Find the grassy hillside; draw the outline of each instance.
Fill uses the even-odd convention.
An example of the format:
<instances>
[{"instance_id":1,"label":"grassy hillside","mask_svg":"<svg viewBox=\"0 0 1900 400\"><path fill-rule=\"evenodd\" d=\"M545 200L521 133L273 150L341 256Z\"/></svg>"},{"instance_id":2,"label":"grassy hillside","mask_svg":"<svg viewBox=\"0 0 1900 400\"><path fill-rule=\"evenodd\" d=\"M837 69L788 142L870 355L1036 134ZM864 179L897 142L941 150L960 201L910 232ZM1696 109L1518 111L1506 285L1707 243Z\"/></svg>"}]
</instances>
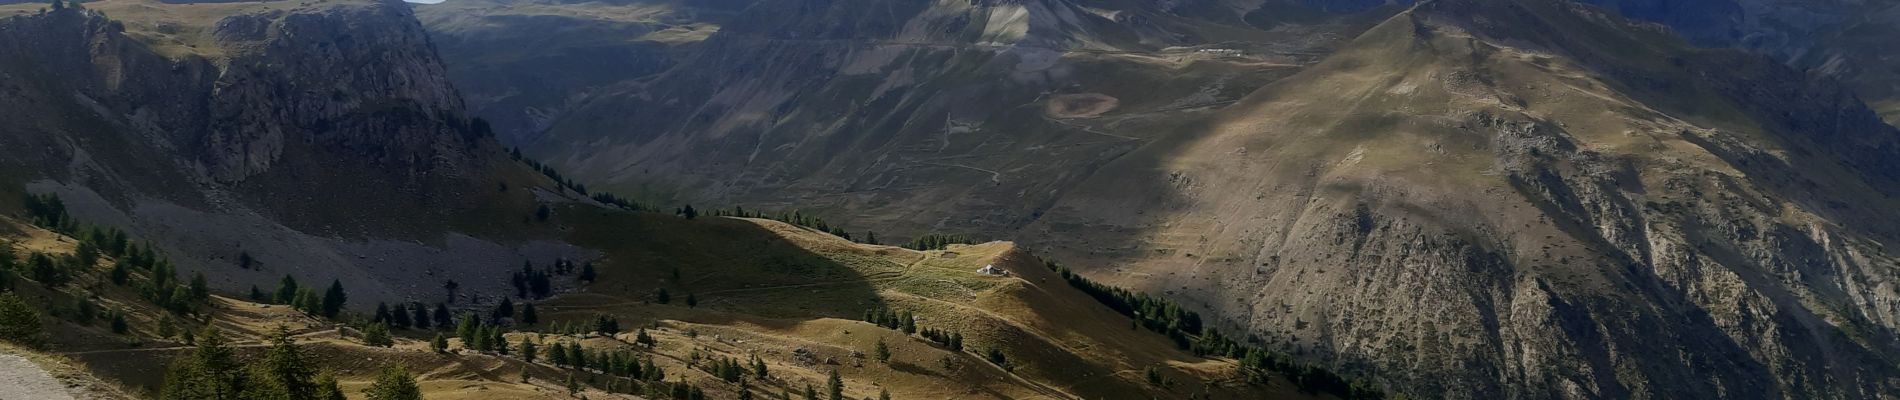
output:
<instances>
[{"instance_id":1,"label":"grassy hillside","mask_svg":"<svg viewBox=\"0 0 1900 400\"><path fill-rule=\"evenodd\" d=\"M769 220L709 217L694 219L565 203L525 235L553 233L606 254L589 265L599 277L586 285L557 284L561 293L538 303L539 323L503 327L513 353L477 352L461 339L448 340L449 354L431 351L432 331L398 329L391 347L367 345L368 316L347 312L330 320L291 307L238 299L244 295L213 294L182 307L154 301L149 290L167 270L138 267L137 255L102 256L86 267L78 261L59 261L68 273L53 286L23 260L7 271L12 290L45 312L44 348L133 393L158 393L170 361L193 350L190 333L214 326L225 334L241 360L257 360L279 324L352 394L367 386L384 365L403 365L415 373L429 399L565 397L568 376L593 399L687 383L715 398L737 398L741 389L767 395L801 392L807 384L824 390L829 372L838 372L848 399L889 394L895 398L1306 398L1283 378L1249 384L1233 360L1196 357L1078 291L1035 258L1010 243L998 242L927 251L855 243L818 231ZM539 344L581 343L591 351L628 351L664 371L664 380L616 378L603 367L582 370L523 360L519 344L525 340ZM1 216L0 242L21 260L38 253L59 260L75 260L98 240L77 238ZM912 315L915 331L956 332L960 348L862 320L873 310ZM723 380L707 368L715 359L751 360L768 365L769 376L746 375L745 385ZM492 301L456 304L456 312L486 313L504 293L478 293L469 297ZM52 225L69 232L91 232L92 228L67 217ZM626 328L606 333L593 328L603 316ZM977 269L992 265L1010 272L1006 275L980 274ZM113 277L120 263L135 265L124 279ZM877 343L884 342L890 357L878 359ZM651 336L654 345L640 346L639 335ZM658 301L662 289L670 301Z\"/></svg>"}]
</instances>

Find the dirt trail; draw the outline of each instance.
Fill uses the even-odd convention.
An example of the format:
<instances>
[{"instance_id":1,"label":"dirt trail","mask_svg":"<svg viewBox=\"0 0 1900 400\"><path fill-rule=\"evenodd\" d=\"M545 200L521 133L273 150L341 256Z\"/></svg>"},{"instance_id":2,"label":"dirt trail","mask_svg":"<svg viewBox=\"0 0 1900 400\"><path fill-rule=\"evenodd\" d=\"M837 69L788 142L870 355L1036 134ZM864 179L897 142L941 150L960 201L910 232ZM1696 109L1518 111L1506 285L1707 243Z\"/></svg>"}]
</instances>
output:
<instances>
[{"instance_id":1,"label":"dirt trail","mask_svg":"<svg viewBox=\"0 0 1900 400\"><path fill-rule=\"evenodd\" d=\"M74 400L73 395L66 390L65 385L41 367L28 359L13 354L0 354L0 400Z\"/></svg>"}]
</instances>

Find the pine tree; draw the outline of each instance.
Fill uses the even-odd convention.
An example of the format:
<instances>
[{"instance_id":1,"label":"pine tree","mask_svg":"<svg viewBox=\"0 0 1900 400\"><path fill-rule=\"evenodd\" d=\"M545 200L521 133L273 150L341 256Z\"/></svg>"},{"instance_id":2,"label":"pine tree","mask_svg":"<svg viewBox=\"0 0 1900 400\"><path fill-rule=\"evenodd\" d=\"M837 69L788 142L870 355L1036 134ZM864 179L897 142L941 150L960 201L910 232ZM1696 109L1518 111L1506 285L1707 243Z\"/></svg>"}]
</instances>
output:
<instances>
[{"instance_id":1,"label":"pine tree","mask_svg":"<svg viewBox=\"0 0 1900 400\"><path fill-rule=\"evenodd\" d=\"M253 399L308 399L316 393L316 386L313 380L317 371L312 360L294 340L287 326L279 325L270 338L271 345L260 360L253 365L251 384L246 391L246 397Z\"/></svg>"},{"instance_id":2,"label":"pine tree","mask_svg":"<svg viewBox=\"0 0 1900 400\"><path fill-rule=\"evenodd\" d=\"M388 366L382 371L375 382L363 392L368 400L422 400L422 394L413 377L402 366Z\"/></svg>"},{"instance_id":3,"label":"pine tree","mask_svg":"<svg viewBox=\"0 0 1900 400\"><path fill-rule=\"evenodd\" d=\"M110 271L109 276L110 280L114 285L123 286L128 283L129 277L130 279L129 271L124 262L116 262ZM10 269L8 266L0 266L3 267Z\"/></svg>"},{"instance_id":4,"label":"pine tree","mask_svg":"<svg viewBox=\"0 0 1900 400\"><path fill-rule=\"evenodd\" d=\"M311 315L321 315L322 311L322 298L309 289L301 289L298 297L297 308Z\"/></svg>"},{"instance_id":5,"label":"pine tree","mask_svg":"<svg viewBox=\"0 0 1900 400\"><path fill-rule=\"evenodd\" d=\"M389 316L392 327L402 329L408 329L412 326L411 315L406 304L396 303L390 310Z\"/></svg>"},{"instance_id":6,"label":"pine tree","mask_svg":"<svg viewBox=\"0 0 1900 400\"><path fill-rule=\"evenodd\" d=\"M769 377L768 367L764 361L755 354L752 357L753 374L759 379L765 379Z\"/></svg>"},{"instance_id":7,"label":"pine tree","mask_svg":"<svg viewBox=\"0 0 1900 400\"><path fill-rule=\"evenodd\" d=\"M0 340L31 347L35 347L42 343L42 328L39 314L34 307L27 304L12 291L0 292Z\"/></svg>"},{"instance_id":8,"label":"pine tree","mask_svg":"<svg viewBox=\"0 0 1900 400\"><path fill-rule=\"evenodd\" d=\"M526 325L533 325L538 323L538 316L535 307L533 303L527 303L523 308L521 318L519 322Z\"/></svg>"},{"instance_id":9,"label":"pine tree","mask_svg":"<svg viewBox=\"0 0 1900 400\"><path fill-rule=\"evenodd\" d=\"M549 348L548 357L548 361L552 364L558 366L565 366L569 365L567 354L565 350L565 346L561 343L556 343Z\"/></svg>"},{"instance_id":10,"label":"pine tree","mask_svg":"<svg viewBox=\"0 0 1900 400\"><path fill-rule=\"evenodd\" d=\"M593 262L586 262L583 266L579 276L579 280L590 283L596 281L596 271Z\"/></svg>"},{"instance_id":11,"label":"pine tree","mask_svg":"<svg viewBox=\"0 0 1900 400\"><path fill-rule=\"evenodd\" d=\"M832 369L827 382L828 388L828 400L844 400L843 393L843 389L844 387L841 378L838 373L837 369Z\"/></svg>"},{"instance_id":12,"label":"pine tree","mask_svg":"<svg viewBox=\"0 0 1900 400\"><path fill-rule=\"evenodd\" d=\"M641 345L651 348L655 347L657 343L652 336L647 333L644 328L641 328L637 331L635 343Z\"/></svg>"},{"instance_id":13,"label":"pine tree","mask_svg":"<svg viewBox=\"0 0 1900 400\"><path fill-rule=\"evenodd\" d=\"M431 342L431 349L440 355L448 352L448 345L447 336L439 331Z\"/></svg>"},{"instance_id":14,"label":"pine tree","mask_svg":"<svg viewBox=\"0 0 1900 400\"><path fill-rule=\"evenodd\" d=\"M122 311L116 310L110 312L110 328L113 333L118 334L127 334L129 331L128 323Z\"/></svg>"},{"instance_id":15,"label":"pine tree","mask_svg":"<svg viewBox=\"0 0 1900 400\"><path fill-rule=\"evenodd\" d=\"M383 323L373 323L365 328L363 341L365 345L377 347L392 347L394 343L388 325Z\"/></svg>"},{"instance_id":16,"label":"pine tree","mask_svg":"<svg viewBox=\"0 0 1900 400\"><path fill-rule=\"evenodd\" d=\"M656 294L656 302L660 304L666 304L670 303L671 297L668 291L664 288L659 288Z\"/></svg>"},{"instance_id":17,"label":"pine tree","mask_svg":"<svg viewBox=\"0 0 1900 400\"><path fill-rule=\"evenodd\" d=\"M339 280L333 280L333 282L323 295L321 302L321 307L322 315L328 318L335 318L343 309L347 301L347 296ZM197 278L202 280L202 274Z\"/></svg>"},{"instance_id":18,"label":"pine tree","mask_svg":"<svg viewBox=\"0 0 1900 400\"><path fill-rule=\"evenodd\" d=\"M509 352L509 345L506 341L503 333L499 327L494 327L490 329L491 337L489 341L497 353L503 355L507 355Z\"/></svg>"},{"instance_id":19,"label":"pine tree","mask_svg":"<svg viewBox=\"0 0 1900 400\"><path fill-rule=\"evenodd\" d=\"M804 394L803 396L805 400L818 400L818 396L816 392L813 387L808 383L805 387Z\"/></svg>"},{"instance_id":20,"label":"pine tree","mask_svg":"<svg viewBox=\"0 0 1900 400\"><path fill-rule=\"evenodd\" d=\"M298 285L295 279L289 275L285 275L280 281L279 287L275 294L274 301L280 304L290 304L295 305L294 302L299 291Z\"/></svg>"},{"instance_id":21,"label":"pine tree","mask_svg":"<svg viewBox=\"0 0 1900 400\"><path fill-rule=\"evenodd\" d=\"M271 298L255 285L251 285L250 296L249 296L252 301L259 303L271 303Z\"/></svg>"},{"instance_id":22,"label":"pine tree","mask_svg":"<svg viewBox=\"0 0 1900 400\"><path fill-rule=\"evenodd\" d=\"M434 325L440 328L446 328L454 323L452 314L446 306L446 304L438 303L433 314Z\"/></svg>"},{"instance_id":23,"label":"pine tree","mask_svg":"<svg viewBox=\"0 0 1900 400\"><path fill-rule=\"evenodd\" d=\"M878 399L881 400L891 400L891 396L887 389L880 389L880 393Z\"/></svg>"},{"instance_id":24,"label":"pine tree","mask_svg":"<svg viewBox=\"0 0 1900 400\"><path fill-rule=\"evenodd\" d=\"M891 357L891 352L887 344L881 336L875 344L874 353L878 361L888 363Z\"/></svg>"},{"instance_id":25,"label":"pine tree","mask_svg":"<svg viewBox=\"0 0 1900 400\"><path fill-rule=\"evenodd\" d=\"M420 303L415 303L410 306L413 315L411 319L414 325L418 329L430 329L431 325L431 321L430 314L427 307Z\"/></svg>"},{"instance_id":26,"label":"pine tree","mask_svg":"<svg viewBox=\"0 0 1900 400\"><path fill-rule=\"evenodd\" d=\"M334 375L326 371L319 374L315 380L317 390L313 400L346 400L346 396L340 387L337 380Z\"/></svg>"},{"instance_id":27,"label":"pine tree","mask_svg":"<svg viewBox=\"0 0 1900 400\"><path fill-rule=\"evenodd\" d=\"M564 385L570 396L575 394L580 391L580 387L578 383L572 374L569 374L566 379Z\"/></svg>"},{"instance_id":28,"label":"pine tree","mask_svg":"<svg viewBox=\"0 0 1900 400\"><path fill-rule=\"evenodd\" d=\"M202 272L194 272L193 276L189 283L189 291L190 301L195 302L202 302L208 300L210 294L206 277Z\"/></svg>"},{"instance_id":29,"label":"pine tree","mask_svg":"<svg viewBox=\"0 0 1900 400\"><path fill-rule=\"evenodd\" d=\"M519 353L524 361L531 364L536 361L537 353L538 350L536 345L531 341L531 337L524 335L519 346Z\"/></svg>"},{"instance_id":30,"label":"pine tree","mask_svg":"<svg viewBox=\"0 0 1900 400\"><path fill-rule=\"evenodd\" d=\"M689 292L686 296L685 301L689 308L695 308L698 303L695 295Z\"/></svg>"},{"instance_id":31,"label":"pine tree","mask_svg":"<svg viewBox=\"0 0 1900 400\"><path fill-rule=\"evenodd\" d=\"M371 322L378 323L390 323L392 319L389 308L386 303L379 302L373 315Z\"/></svg>"},{"instance_id":32,"label":"pine tree","mask_svg":"<svg viewBox=\"0 0 1900 400\"><path fill-rule=\"evenodd\" d=\"M478 331L481 327L473 314L464 313L457 326L457 335L464 342L464 347L468 347L471 343L475 342Z\"/></svg>"},{"instance_id":33,"label":"pine tree","mask_svg":"<svg viewBox=\"0 0 1900 400\"><path fill-rule=\"evenodd\" d=\"M498 323L503 320L512 320L515 316L515 307L512 301L505 296L496 307L492 314L492 320Z\"/></svg>"}]
</instances>

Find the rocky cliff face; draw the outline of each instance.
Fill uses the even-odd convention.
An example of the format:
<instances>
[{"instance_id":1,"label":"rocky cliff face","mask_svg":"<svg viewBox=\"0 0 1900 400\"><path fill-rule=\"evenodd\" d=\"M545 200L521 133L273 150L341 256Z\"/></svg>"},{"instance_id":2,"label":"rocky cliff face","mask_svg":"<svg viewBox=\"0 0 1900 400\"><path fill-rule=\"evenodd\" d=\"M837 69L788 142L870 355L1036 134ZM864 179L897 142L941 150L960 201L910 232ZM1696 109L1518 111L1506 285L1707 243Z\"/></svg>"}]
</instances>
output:
<instances>
[{"instance_id":1,"label":"rocky cliff face","mask_svg":"<svg viewBox=\"0 0 1900 400\"><path fill-rule=\"evenodd\" d=\"M234 291L269 283L288 273L311 283L344 277L364 299L398 299L439 291L441 269L475 270L519 266L518 248L448 232L489 221L469 215L484 207L502 207L525 192L496 192L517 177L485 125L468 117L424 30L405 3L389 1L193 5L189 13L154 10L145 2L93 2L87 8L0 17L0 119L19 122L0 125L0 145L12 150L0 163L0 179L10 192L24 183L31 191L61 194L84 222L122 227L157 242L187 271L210 271L214 284ZM270 270L239 270L234 260L241 251L264 261Z\"/></svg>"}]
</instances>

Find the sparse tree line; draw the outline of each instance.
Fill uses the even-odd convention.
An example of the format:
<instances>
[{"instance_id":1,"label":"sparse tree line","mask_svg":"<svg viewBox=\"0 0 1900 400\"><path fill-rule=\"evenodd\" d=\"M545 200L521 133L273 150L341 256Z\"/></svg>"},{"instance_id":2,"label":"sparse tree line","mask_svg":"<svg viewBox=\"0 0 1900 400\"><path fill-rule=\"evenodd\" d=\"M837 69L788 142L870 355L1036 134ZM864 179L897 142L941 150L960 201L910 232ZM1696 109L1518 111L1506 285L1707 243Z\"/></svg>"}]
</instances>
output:
<instances>
[{"instance_id":1,"label":"sparse tree line","mask_svg":"<svg viewBox=\"0 0 1900 400\"><path fill-rule=\"evenodd\" d=\"M346 397L333 374L321 370L312 356L296 342L287 328L280 325L268 340L270 344L263 354L248 360L241 360L216 328L207 328L197 336L195 348L173 360L166 370L158 398L164 400L339 400ZM362 392L366 398L374 400L418 400L424 398L413 376L400 366L386 366L371 385Z\"/></svg>"},{"instance_id":2,"label":"sparse tree line","mask_svg":"<svg viewBox=\"0 0 1900 400\"><path fill-rule=\"evenodd\" d=\"M339 280L333 279L332 283L320 295L313 288L300 286L294 277L287 274L281 278L275 291L267 293L252 285L249 296L250 300L257 303L286 305L312 316L335 319L345 310L348 299L344 288Z\"/></svg>"},{"instance_id":3,"label":"sparse tree line","mask_svg":"<svg viewBox=\"0 0 1900 400\"><path fill-rule=\"evenodd\" d=\"M933 233L920 236L909 241L901 246L909 249L922 251L931 250L942 250L953 244L973 244L980 243L980 241L971 236L959 234L946 234Z\"/></svg>"},{"instance_id":4,"label":"sparse tree line","mask_svg":"<svg viewBox=\"0 0 1900 400\"><path fill-rule=\"evenodd\" d=\"M523 155L519 148L512 148L509 153L512 160L521 162L538 172L549 178L559 186L566 189L572 190L585 196L589 194L588 190L585 184L579 183L570 178L566 177L553 167Z\"/></svg>"},{"instance_id":5,"label":"sparse tree line","mask_svg":"<svg viewBox=\"0 0 1900 400\"><path fill-rule=\"evenodd\" d=\"M925 339L939 346L950 350L959 352L963 350L963 336L959 331L918 327L914 313L908 310L900 312L890 310L886 308L877 308L864 311L864 321L889 329L902 332L907 335L918 334Z\"/></svg>"},{"instance_id":6,"label":"sparse tree line","mask_svg":"<svg viewBox=\"0 0 1900 400\"><path fill-rule=\"evenodd\" d=\"M1267 372L1277 373L1290 379L1300 390L1311 393L1328 393L1350 400L1387 398L1381 389L1362 381L1350 380L1324 368L1299 362L1291 356L1239 343L1223 335L1216 329L1203 329L1201 317L1197 313L1185 310L1173 301L1122 288L1095 282L1053 262L1045 262L1046 267L1058 273L1066 282L1117 312L1132 318L1134 324L1169 337L1180 348L1202 356L1221 356L1239 359L1243 374L1250 382L1263 383L1270 377ZM1167 383L1155 372L1150 371L1150 383Z\"/></svg>"},{"instance_id":7,"label":"sparse tree line","mask_svg":"<svg viewBox=\"0 0 1900 400\"><path fill-rule=\"evenodd\" d=\"M799 211L749 211L741 207L735 207L731 209L720 209L714 210L708 215L718 217L768 219L825 232L844 239L869 244L877 244L876 232L868 232L862 240L854 239L851 233L842 227L832 225L820 217L803 213Z\"/></svg>"}]
</instances>

